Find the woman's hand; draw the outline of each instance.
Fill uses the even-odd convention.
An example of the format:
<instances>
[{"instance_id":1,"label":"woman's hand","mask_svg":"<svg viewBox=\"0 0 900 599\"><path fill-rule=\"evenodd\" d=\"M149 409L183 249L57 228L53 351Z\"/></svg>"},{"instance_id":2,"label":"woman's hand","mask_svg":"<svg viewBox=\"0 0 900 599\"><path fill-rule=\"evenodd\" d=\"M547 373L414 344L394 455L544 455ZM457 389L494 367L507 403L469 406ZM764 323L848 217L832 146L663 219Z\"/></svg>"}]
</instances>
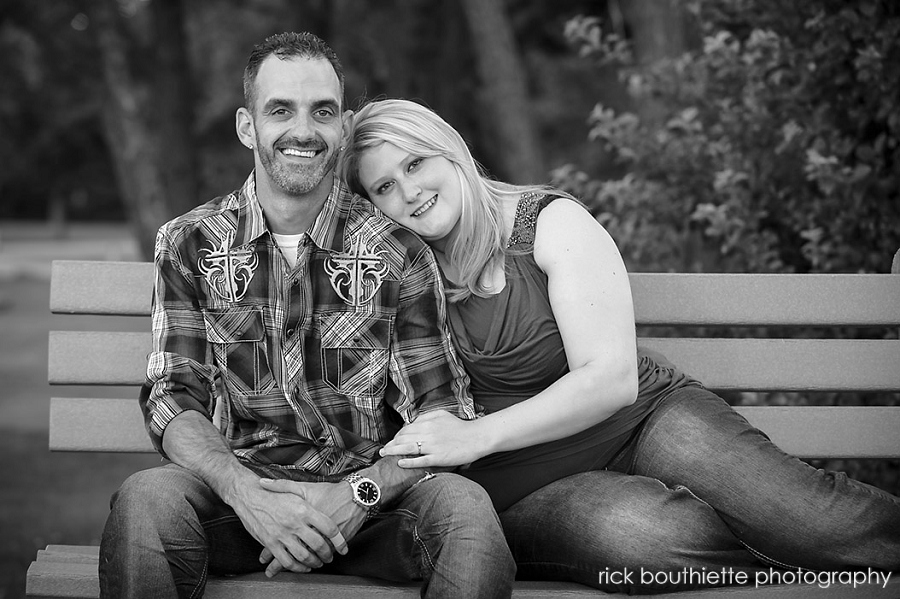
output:
<instances>
[{"instance_id":1,"label":"woman's hand","mask_svg":"<svg viewBox=\"0 0 900 599\"><path fill-rule=\"evenodd\" d=\"M470 463L488 454L485 436L479 432L478 420L462 420L446 411L439 410L421 415L413 422L403 427L397 434L380 452L382 456L409 456L398 461L399 466L405 468L451 467Z\"/></svg>"}]
</instances>

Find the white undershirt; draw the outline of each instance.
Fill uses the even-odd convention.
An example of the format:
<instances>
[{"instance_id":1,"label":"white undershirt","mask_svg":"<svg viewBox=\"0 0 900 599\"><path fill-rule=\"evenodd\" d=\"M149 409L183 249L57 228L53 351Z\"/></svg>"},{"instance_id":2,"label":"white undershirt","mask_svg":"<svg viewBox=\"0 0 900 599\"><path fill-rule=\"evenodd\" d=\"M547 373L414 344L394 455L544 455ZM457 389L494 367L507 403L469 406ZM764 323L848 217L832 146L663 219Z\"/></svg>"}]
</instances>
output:
<instances>
[{"instance_id":1,"label":"white undershirt","mask_svg":"<svg viewBox=\"0 0 900 599\"><path fill-rule=\"evenodd\" d=\"M286 235L271 233L276 244L292 269L295 267L298 261L299 245L305 234L305 233Z\"/></svg>"}]
</instances>

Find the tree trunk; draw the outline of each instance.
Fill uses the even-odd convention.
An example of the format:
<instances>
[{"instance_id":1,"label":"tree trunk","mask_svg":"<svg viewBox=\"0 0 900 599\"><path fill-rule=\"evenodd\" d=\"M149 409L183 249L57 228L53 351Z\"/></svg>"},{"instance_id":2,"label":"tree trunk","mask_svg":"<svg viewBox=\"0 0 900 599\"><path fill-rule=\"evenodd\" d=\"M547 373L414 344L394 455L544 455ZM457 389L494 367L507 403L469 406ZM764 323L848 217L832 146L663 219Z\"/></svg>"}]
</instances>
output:
<instances>
[{"instance_id":1,"label":"tree trunk","mask_svg":"<svg viewBox=\"0 0 900 599\"><path fill-rule=\"evenodd\" d=\"M644 68L657 61L680 56L688 49L687 21L684 9L678 0L613 0L613 4L619 9L630 29L636 62ZM697 270L697 264L702 262L704 247L703 233L695 227L690 227L684 239L682 254L684 258L682 269L687 272ZM660 126L671 112L671 108L662 103L658 98L644 97L637 100L636 109L642 121L651 127Z\"/></svg>"},{"instance_id":2,"label":"tree trunk","mask_svg":"<svg viewBox=\"0 0 900 599\"><path fill-rule=\"evenodd\" d=\"M612 3L619 8L631 32L635 60L639 65L646 67L659 60L678 57L687 50L685 14L679 0L622 0ZM637 107L639 115L646 123L654 123L665 117L668 109L653 98L642 98Z\"/></svg>"},{"instance_id":3,"label":"tree trunk","mask_svg":"<svg viewBox=\"0 0 900 599\"><path fill-rule=\"evenodd\" d=\"M497 174L503 179L517 183L531 183L544 182L547 178L529 102L525 70L516 47L512 29L503 6L503 0L463 0L462 5L464 9L475 48L479 73L483 91L481 102L482 127L493 140L492 145L498 164L503 171Z\"/></svg>"},{"instance_id":4,"label":"tree trunk","mask_svg":"<svg viewBox=\"0 0 900 599\"><path fill-rule=\"evenodd\" d=\"M104 131L115 167L118 186L145 258L152 256L156 231L164 222L198 204L198 170L191 130L191 98L180 0L154 0L138 8L134 14L122 14L117 0L92 0L90 7L101 55L107 100L104 110Z\"/></svg>"},{"instance_id":5,"label":"tree trunk","mask_svg":"<svg viewBox=\"0 0 900 599\"><path fill-rule=\"evenodd\" d=\"M686 49L685 36L685 19L683 9L678 0L623 0L617 4L631 30L636 60L640 64L645 65L664 58L680 56Z\"/></svg>"}]
</instances>

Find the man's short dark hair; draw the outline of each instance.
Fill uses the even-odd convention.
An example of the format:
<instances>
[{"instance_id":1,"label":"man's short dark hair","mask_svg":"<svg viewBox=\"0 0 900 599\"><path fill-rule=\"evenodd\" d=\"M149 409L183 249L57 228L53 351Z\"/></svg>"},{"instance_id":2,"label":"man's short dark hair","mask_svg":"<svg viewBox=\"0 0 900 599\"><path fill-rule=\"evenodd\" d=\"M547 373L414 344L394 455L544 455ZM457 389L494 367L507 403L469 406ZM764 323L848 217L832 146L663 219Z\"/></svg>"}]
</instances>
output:
<instances>
[{"instance_id":1,"label":"man's short dark hair","mask_svg":"<svg viewBox=\"0 0 900 599\"><path fill-rule=\"evenodd\" d=\"M253 48L244 71L243 80L243 86L245 107L252 112L254 111L255 97L255 81L260 69L261 65L271 54L282 60L293 58L324 59L330 62L339 80L341 98L343 102L344 84L344 75L343 68L335 52L321 39L313 34L306 32L285 32L268 37Z\"/></svg>"}]
</instances>

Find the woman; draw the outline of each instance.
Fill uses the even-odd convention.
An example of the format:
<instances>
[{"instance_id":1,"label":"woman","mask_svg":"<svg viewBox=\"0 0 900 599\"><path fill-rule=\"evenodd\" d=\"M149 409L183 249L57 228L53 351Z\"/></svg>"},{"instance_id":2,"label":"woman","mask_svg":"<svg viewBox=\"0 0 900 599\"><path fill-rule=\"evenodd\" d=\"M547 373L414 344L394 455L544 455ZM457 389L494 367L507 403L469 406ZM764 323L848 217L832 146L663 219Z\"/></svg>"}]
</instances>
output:
<instances>
[{"instance_id":1,"label":"woman","mask_svg":"<svg viewBox=\"0 0 900 599\"><path fill-rule=\"evenodd\" d=\"M370 199L385 214L418 234L432 247L444 276L453 341L472 380L472 395L486 414L475 421L462 421L447 413L427 414L404 428L382 452L406 457L399 462L404 467L465 466L460 472L482 484L493 497L522 576L569 579L609 590L646 591L739 582L734 580L674 576L685 567L699 573L731 567L747 572L775 566L823 570L864 567L900 570L900 499L838 474L821 472L779 450L717 396L667 362L636 347L633 310L627 273L615 244L603 228L569 195L543 187L515 186L484 178L460 135L432 111L406 100L386 100L366 105L353 119L340 169L352 190ZM628 579L624 571L670 574Z\"/></svg>"}]
</instances>

